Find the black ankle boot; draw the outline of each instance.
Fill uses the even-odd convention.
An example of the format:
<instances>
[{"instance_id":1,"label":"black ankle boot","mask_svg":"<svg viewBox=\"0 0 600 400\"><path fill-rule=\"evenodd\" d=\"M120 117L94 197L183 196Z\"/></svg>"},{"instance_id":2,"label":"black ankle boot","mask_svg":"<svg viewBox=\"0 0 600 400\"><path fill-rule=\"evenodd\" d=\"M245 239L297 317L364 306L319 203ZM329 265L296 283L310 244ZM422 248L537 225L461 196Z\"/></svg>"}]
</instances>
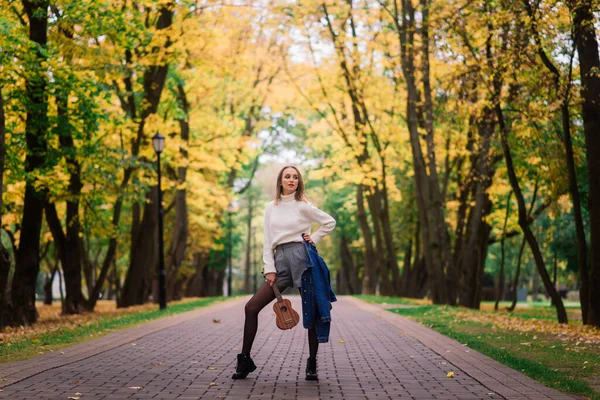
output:
<instances>
[{"instance_id":1,"label":"black ankle boot","mask_svg":"<svg viewBox=\"0 0 600 400\"><path fill-rule=\"evenodd\" d=\"M242 354L238 354L237 359L236 372L233 374L232 379L245 379L249 373L254 371L257 368L253 361L249 355Z\"/></svg>"},{"instance_id":2,"label":"black ankle boot","mask_svg":"<svg viewBox=\"0 0 600 400\"><path fill-rule=\"evenodd\" d=\"M317 366L316 358L308 358L307 360L306 375L306 380L314 381L318 381Z\"/></svg>"}]
</instances>

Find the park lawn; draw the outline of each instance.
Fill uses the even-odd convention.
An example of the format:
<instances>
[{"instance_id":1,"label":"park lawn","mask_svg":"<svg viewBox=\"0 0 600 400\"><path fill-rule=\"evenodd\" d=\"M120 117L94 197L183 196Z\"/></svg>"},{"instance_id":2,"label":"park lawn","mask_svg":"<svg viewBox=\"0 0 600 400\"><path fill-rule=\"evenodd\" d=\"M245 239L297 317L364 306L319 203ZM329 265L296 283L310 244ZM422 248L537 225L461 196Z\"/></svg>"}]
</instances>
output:
<instances>
[{"instance_id":1,"label":"park lawn","mask_svg":"<svg viewBox=\"0 0 600 400\"><path fill-rule=\"evenodd\" d=\"M50 306L37 304L39 319L35 325L27 327L6 328L0 335L0 364L27 359L103 336L117 330L129 328L160 318L188 311L224 300L226 297L208 297L206 298L190 298L169 303L166 310L160 311L157 305L151 303L143 305L117 309L115 301L99 301L94 312L79 315L61 316L60 302Z\"/></svg>"},{"instance_id":2,"label":"park lawn","mask_svg":"<svg viewBox=\"0 0 600 400\"><path fill-rule=\"evenodd\" d=\"M501 307L499 312L493 312L493 304L482 304L482 310L470 310L465 308L433 305L410 299L393 298L381 296L356 296L366 301L387 305L400 304L403 308L391 308L390 311L414 320L462 343L518 371L547 386L563 392L577 395L583 398L600 400L600 330L584 326L576 319L580 310L568 308L569 318L576 321L565 326L557 323L554 309L548 306L517 306L516 310L510 313Z\"/></svg>"}]
</instances>

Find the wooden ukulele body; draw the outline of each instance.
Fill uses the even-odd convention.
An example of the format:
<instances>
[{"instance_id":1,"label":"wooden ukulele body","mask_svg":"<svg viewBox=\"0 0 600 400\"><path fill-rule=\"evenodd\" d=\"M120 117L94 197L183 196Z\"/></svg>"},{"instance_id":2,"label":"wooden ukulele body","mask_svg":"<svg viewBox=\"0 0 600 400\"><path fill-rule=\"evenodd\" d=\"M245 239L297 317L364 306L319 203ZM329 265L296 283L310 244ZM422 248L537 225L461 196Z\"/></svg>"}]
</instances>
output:
<instances>
[{"instance_id":1,"label":"wooden ukulele body","mask_svg":"<svg viewBox=\"0 0 600 400\"><path fill-rule=\"evenodd\" d=\"M292 307L290 299L283 299L275 282L272 287L274 292L276 296L276 301L274 305L273 304L273 309L276 315L276 324L278 328L283 330L290 329L297 325L299 321L299 315Z\"/></svg>"}]
</instances>

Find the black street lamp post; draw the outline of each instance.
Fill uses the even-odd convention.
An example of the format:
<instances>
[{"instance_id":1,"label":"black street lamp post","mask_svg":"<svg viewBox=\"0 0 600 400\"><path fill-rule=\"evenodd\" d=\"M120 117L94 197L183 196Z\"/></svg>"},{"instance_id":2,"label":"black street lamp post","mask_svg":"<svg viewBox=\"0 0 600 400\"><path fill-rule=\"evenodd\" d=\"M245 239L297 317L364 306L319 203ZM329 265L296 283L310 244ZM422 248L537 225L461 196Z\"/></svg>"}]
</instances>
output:
<instances>
[{"instance_id":1,"label":"black street lamp post","mask_svg":"<svg viewBox=\"0 0 600 400\"><path fill-rule=\"evenodd\" d=\"M233 210L234 205L231 202L228 206L228 243L229 241L228 248L228 296L232 296L232 231L231 233L232 227L231 217Z\"/></svg>"},{"instance_id":2,"label":"black street lamp post","mask_svg":"<svg viewBox=\"0 0 600 400\"><path fill-rule=\"evenodd\" d=\"M157 155L158 194L158 220L159 230L158 234L159 256L159 263L158 278L159 286L158 290L159 294L159 306L161 310L166 309L166 276L164 263L163 222L162 191L161 186L161 171L160 156L164 148L165 137L158 132L152 137L153 146Z\"/></svg>"}]
</instances>

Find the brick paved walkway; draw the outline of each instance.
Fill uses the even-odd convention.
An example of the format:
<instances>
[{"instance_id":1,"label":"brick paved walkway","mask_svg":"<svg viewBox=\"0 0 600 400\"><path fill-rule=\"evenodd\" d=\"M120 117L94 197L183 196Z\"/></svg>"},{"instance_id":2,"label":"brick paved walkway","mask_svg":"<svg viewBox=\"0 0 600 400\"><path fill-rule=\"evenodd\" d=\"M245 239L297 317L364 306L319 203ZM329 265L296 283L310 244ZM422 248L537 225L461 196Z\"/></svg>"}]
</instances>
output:
<instances>
[{"instance_id":1,"label":"brick paved walkway","mask_svg":"<svg viewBox=\"0 0 600 400\"><path fill-rule=\"evenodd\" d=\"M106 337L22 362L0 365L1 398L28 399L149 399L351 399L568 399L572 398L547 388L516 372L460 344L406 319L356 299L342 296L334 306L330 343L321 345L319 352L319 382L306 382L303 374L308 351L305 330L299 326L290 331L279 331L274 325L274 316L270 306L261 313L258 333L252 353L258 369L245 380L233 381L231 375L235 366L235 357L241 345L243 321L243 305L247 298L233 300L112 334ZM290 296L296 308L300 310L299 297ZM454 372L454 378L447 378L447 372Z\"/></svg>"}]
</instances>

